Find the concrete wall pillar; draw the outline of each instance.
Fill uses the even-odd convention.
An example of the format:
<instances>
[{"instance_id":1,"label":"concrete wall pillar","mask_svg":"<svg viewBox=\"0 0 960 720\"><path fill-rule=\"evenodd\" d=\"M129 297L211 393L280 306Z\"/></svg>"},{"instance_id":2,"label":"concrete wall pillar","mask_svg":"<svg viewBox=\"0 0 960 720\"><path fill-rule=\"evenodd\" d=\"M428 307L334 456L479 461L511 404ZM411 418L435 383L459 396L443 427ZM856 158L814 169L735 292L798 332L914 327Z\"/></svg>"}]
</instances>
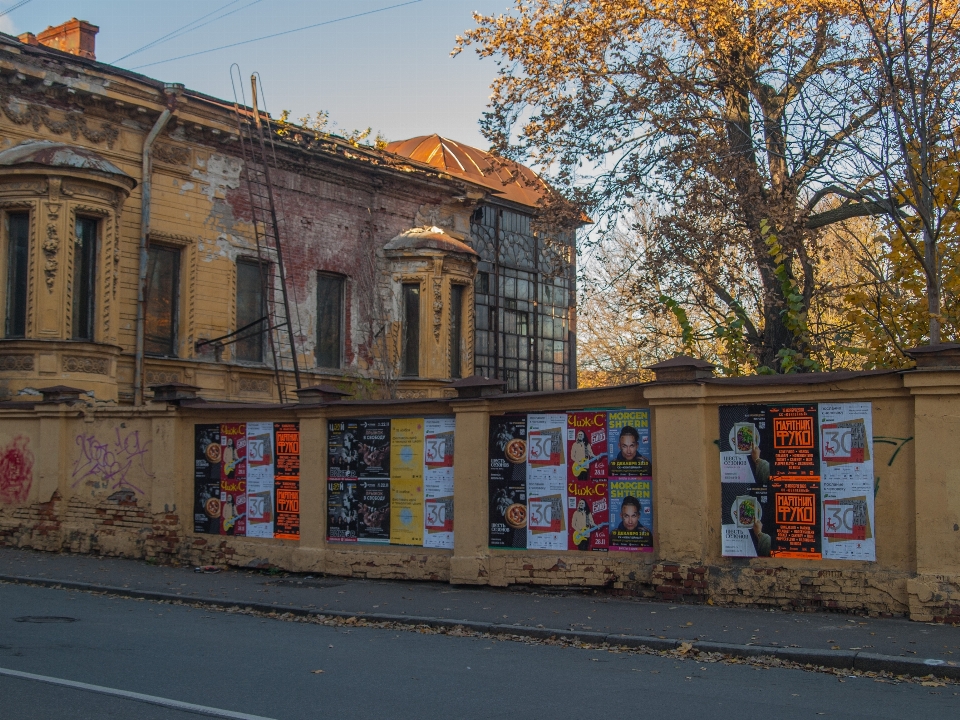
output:
<instances>
[{"instance_id":1,"label":"concrete wall pillar","mask_svg":"<svg viewBox=\"0 0 960 720\"><path fill-rule=\"evenodd\" d=\"M456 441L454 471L455 518L454 525L454 554L450 561L450 582L454 584L488 584L488 526L488 467L489 404L482 402L452 402L456 419Z\"/></svg>"},{"instance_id":2,"label":"concrete wall pillar","mask_svg":"<svg viewBox=\"0 0 960 720\"><path fill-rule=\"evenodd\" d=\"M715 410L706 411L704 404L705 389L702 384L679 384L647 387L644 394L652 412L652 442L654 481L654 524L658 561L689 565L700 565L705 563L709 518L708 488L716 483L715 473L709 471L707 459L717 453L712 441L717 429L707 434L708 421L714 427L718 423Z\"/></svg>"}]
</instances>

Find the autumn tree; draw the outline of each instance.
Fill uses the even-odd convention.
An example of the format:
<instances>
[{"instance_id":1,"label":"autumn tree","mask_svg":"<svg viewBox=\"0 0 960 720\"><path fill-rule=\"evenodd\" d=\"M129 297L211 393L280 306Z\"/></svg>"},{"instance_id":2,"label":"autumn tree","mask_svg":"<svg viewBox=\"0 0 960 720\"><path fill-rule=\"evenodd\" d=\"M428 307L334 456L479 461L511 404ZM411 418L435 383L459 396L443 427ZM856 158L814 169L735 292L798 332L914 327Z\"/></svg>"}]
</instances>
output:
<instances>
[{"instance_id":1,"label":"autumn tree","mask_svg":"<svg viewBox=\"0 0 960 720\"><path fill-rule=\"evenodd\" d=\"M687 0L519 0L510 16L474 17L479 25L460 39L455 52L472 44L482 56L496 57L500 68L482 126L496 153L537 163L580 206L611 227L638 196L660 208L646 261L658 270L659 287L637 287L675 313L679 308L702 323L700 330L747 350L751 367L784 370L819 368L811 348L809 314L820 285L818 278L821 229L835 222L894 210L890 197L865 188L854 140L877 132L880 98L864 91L863 68L868 61L866 39L846 3L832 0L714 0L706 3Z\"/></svg>"},{"instance_id":2,"label":"autumn tree","mask_svg":"<svg viewBox=\"0 0 960 720\"><path fill-rule=\"evenodd\" d=\"M868 31L870 62L865 80L867 92L878 98L880 107L878 131L865 137L848 138L863 166L863 173L874 193L891 199L897 210L889 214L889 242L885 260L895 276L886 279L877 272L871 298L888 306L875 305L874 317L883 342L893 345L893 357L902 356L904 342L916 343L925 335L930 344L940 344L944 322L944 280L946 271L948 300L956 302L957 205L960 198L960 114L960 6L953 0L856 0L856 19ZM955 309L950 307L950 330L955 332ZM916 314L918 304L927 306L921 317ZM909 306L911 311L895 317ZM909 321L911 326L896 327Z\"/></svg>"}]
</instances>

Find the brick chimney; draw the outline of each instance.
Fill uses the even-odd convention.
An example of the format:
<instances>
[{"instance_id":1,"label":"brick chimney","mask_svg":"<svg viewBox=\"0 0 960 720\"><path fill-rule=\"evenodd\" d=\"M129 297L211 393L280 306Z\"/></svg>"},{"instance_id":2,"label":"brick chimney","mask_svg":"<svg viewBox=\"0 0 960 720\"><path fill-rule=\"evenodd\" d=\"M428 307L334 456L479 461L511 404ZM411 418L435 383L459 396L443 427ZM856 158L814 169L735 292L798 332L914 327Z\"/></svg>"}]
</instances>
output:
<instances>
[{"instance_id":1,"label":"brick chimney","mask_svg":"<svg viewBox=\"0 0 960 720\"><path fill-rule=\"evenodd\" d=\"M39 44L95 61L95 38L100 28L87 22L73 18L57 27L50 27L35 36L31 33L24 33L17 39L26 44L35 45Z\"/></svg>"}]
</instances>

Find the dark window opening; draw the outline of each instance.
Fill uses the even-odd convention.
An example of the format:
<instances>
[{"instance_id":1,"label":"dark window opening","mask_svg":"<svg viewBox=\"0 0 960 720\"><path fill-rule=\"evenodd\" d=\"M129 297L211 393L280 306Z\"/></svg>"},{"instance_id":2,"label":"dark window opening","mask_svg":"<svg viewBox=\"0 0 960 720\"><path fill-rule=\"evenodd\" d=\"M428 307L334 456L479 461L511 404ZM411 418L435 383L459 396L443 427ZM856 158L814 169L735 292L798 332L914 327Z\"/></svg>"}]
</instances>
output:
<instances>
[{"instance_id":1,"label":"dark window opening","mask_svg":"<svg viewBox=\"0 0 960 720\"><path fill-rule=\"evenodd\" d=\"M317 366L322 368L339 369L342 361L343 347L342 337L344 321L343 304L345 282L343 277L318 273L317 284L317 343L316 350Z\"/></svg>"},{"instance_id":2,"label":"dark window opening","mask_svg":"<svg viewBox=\"0 0 960 720\"><path fill-rule=\"evenodd\" d=\"M7 238L8 242L7 271L6 325L5 336L9 338L25 337L26 331L29 249L29 213L23 212L7 214Z\"/></svg>"},{"instance_id":3,"label":"dark window opening","mask_svg":"<svg viewBox=\"0 0 960 720\"><path fill-rule=\"evenodd\" d=\"M403 313L402 344L402 375L415 377L419 376L420 314L420 287L416 284L403 284L402 289Z\"/></svg>"},{"instance_id":4,"label":"dark window opening","mask_svg":"<svg viewBox=\"0 0 960 720\"><path fill-rule=\"evenodd\" d=\"M478 272L476 282L477 292L481 294L489 294L490 290L489 273L485 272Z\"/></svg>"},{"instance_id":5,"label":"dark window opening","mask_svg":"<svg viewBox=\"0 0 960 720\"><path fill-rule=\"evenodd\" d=\"M73 302L72 315L73 321L72 338L93 341L94 334L97 242L99 221L94 218L77 217L75 228L75 239L73 285Z\"/></svg>"},{"instance_id":6,"label":"dark window opening","mask_svg":"<svg viewBox=\"0 0 960 720\"><path fill-rule=\"evenodd\" d=\"M146 285L144 352L151 355L173 357L177 355L176 339L180 262L180 250L158 246L149 246L148 251L148 259Z\"/></svg>"},{"instance_id":7,"label":"dark window opening","mask_svg":"<svg viewBox=\"0 0 960 720\"><path fill-rule=\"evenodd\" d=\"M241 334L235 344L235 355L237 360L252 362L263 362L264 336L269 327L265 319L265 301L259 261L237 260L236 329L252 326Z\"/></svg>"},{"instance_id":8,"label":"dark window opening","mask_svg":"<svg viewBox=\"0 0 960 720\"><path fill-rule=\"evenodd\" d=\"M452 285L450 301L450 336L451 378L457 379L462 377L462 347L463 325L463 303L464 287L460 285Z\"/></svg>"}]
</instances>

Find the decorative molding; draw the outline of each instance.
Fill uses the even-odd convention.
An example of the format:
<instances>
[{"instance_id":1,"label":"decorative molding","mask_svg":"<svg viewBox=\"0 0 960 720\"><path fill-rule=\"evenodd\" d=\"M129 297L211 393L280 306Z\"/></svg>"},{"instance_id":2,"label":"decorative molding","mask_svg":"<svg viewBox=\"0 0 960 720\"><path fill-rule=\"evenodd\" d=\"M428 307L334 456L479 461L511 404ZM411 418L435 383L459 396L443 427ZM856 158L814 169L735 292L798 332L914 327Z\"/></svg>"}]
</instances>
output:
<instances>
[{"instance_id":1,"label":"decorative molding","mask_svg":"<svg viewBox=\"0 0 960 720\"><path fill-rule=\"evenodd\" d=\"M106 358L91 356L76 356L64 355L62 358L62 371L64 372L109 375L109 362Z\"/></svg>"},{"instance_id":2,"label":"decorative molding","mask_svg":"<svg viewBox=\"0 0 960 720\"><path fill-rule=\"evenodd\" d=\"M111 189L100 187L87 183L65 180L62 185L62 193L69 196L84 195L101 200L105 202L115 209L120 205L120 195Z\"/></svg>"},{"instance_id":3,"label":"decorative molding","mask_svg":"<svg viewBox=\"0 0 960 720\"><path fill-rule=\"evenodd\" d=\"M439 343L442 323L443 298L442 295L442 278L437 277L433 279L433 329L435 338Z\"/></svg>"},{"instance_id":4,"label":"decorative molding","mask_svg":"<svg viewBox=\"0 0 960 720\"><path fill-rule=\"evenodd\" d=\"M191 155L189 148L175 145L163 144L158 144L153 151L153 155L158 161L169 164L178 165L188 165L190 161Z\"/></svg>"},{"instance_id":5,"label":"decorative molding","mask_svg":"<svg viewBox=\"0 0 960 720\"><path fill-rule=\"evenodd\" d=\"M164 384L181 382L181 378L179 372L173 371L149 370L146 373L146 380L147 384Z\"/></svg>"},{"instance_id":6,"label":"decorative molding","mask_svg":"<svg viewBox=\"0 0 960 720\"><path fill-rule=\"evenodd\" d=\"M19 181L11 181L0 183L0 192L5 196L22 196L27 194L34 195L46 195L48 191L47 185L45 181L31 180L21 180Z\"/></svg>"},{"instance_id":7,"label":"decorative molding","mask_svg":"<svg viewBox=\"0 0 960 720\"><path fill-rule=\"evenodd\" d=\"M423 399L428 397L426 390L401 390L403 389L397 391L397 397L400 399Z\"/></svg>"},{"instance_id":8,"label":"decorative molding","mask_svg":"<svg viewBox=\"0 0 960 720\"><path fill-rule=\"evenodd\" d=\"M34 355L0 355L0 371L32 371L34 368Z\"/></svg>"},{"instance_id":9,"label":"decorative molding","mask_svg":"<svg viewBox=\"0 0 960 720\"><path fill-rule=\"evenodd\" d=\"M56 121L51 118L48 108L19 99L11 99L5 96L0 96L0 112L16 125L31 125L36 133L42 125L56 135L69 134L74 141L81 135L91 143L105 143L110 150L119 136L119 130L107 123L102 123L99 130L91 129L81 113L67 112L64 121ZM20 105L19 109L13 105Z\"/></svg>"},{"instance_id":10,"label":"decorative molding","mask_svg":"<svg viewBox=\"0 0 960 720\"><path fill-rule=\"evenodd\" d=\"M45 280L49 292L53 291L59 261L58 260L60 242L58 226L61 203L57 202L46 202L47 215L46 236L42 244L42 249L45 257L44 270Z\"/></svg>"},{"instance_id":11,"label":"decorative molding","mask_svg":"<svg viewBox=\"0 0 960 720\"><path fill-rule=\"evenodd\" d=\"M262 378L241 377L238 382L239 392L249 392L266 393L270 392L270 381L266 379Z\"/></svg>"},{"instance_id":12,"label":"decorative molding","mask_svg":"<svg viewBox=\"0 0 960 720\"><path fill-rule=\"evenodd\" d=\"M469 377L475 374L475 336L476 332L475 325L476 310L474 294L474 285L471 283L464 286L465 290L464 295L463 309L466 315L465 330L463 334L464 340L464 356L462 368L464 377Z\"/></svg>"},{"instance_id":13,"label":"decorative molding","mask_svg":"<svg viewBox=\"0 0 960 720\"><path fill-rule=\"evenodd\" d=\"M191 236L160 231L151 230L149 234L149 240L183 247L193 245L195 238Z\"/></svg>"}]
</instances>

